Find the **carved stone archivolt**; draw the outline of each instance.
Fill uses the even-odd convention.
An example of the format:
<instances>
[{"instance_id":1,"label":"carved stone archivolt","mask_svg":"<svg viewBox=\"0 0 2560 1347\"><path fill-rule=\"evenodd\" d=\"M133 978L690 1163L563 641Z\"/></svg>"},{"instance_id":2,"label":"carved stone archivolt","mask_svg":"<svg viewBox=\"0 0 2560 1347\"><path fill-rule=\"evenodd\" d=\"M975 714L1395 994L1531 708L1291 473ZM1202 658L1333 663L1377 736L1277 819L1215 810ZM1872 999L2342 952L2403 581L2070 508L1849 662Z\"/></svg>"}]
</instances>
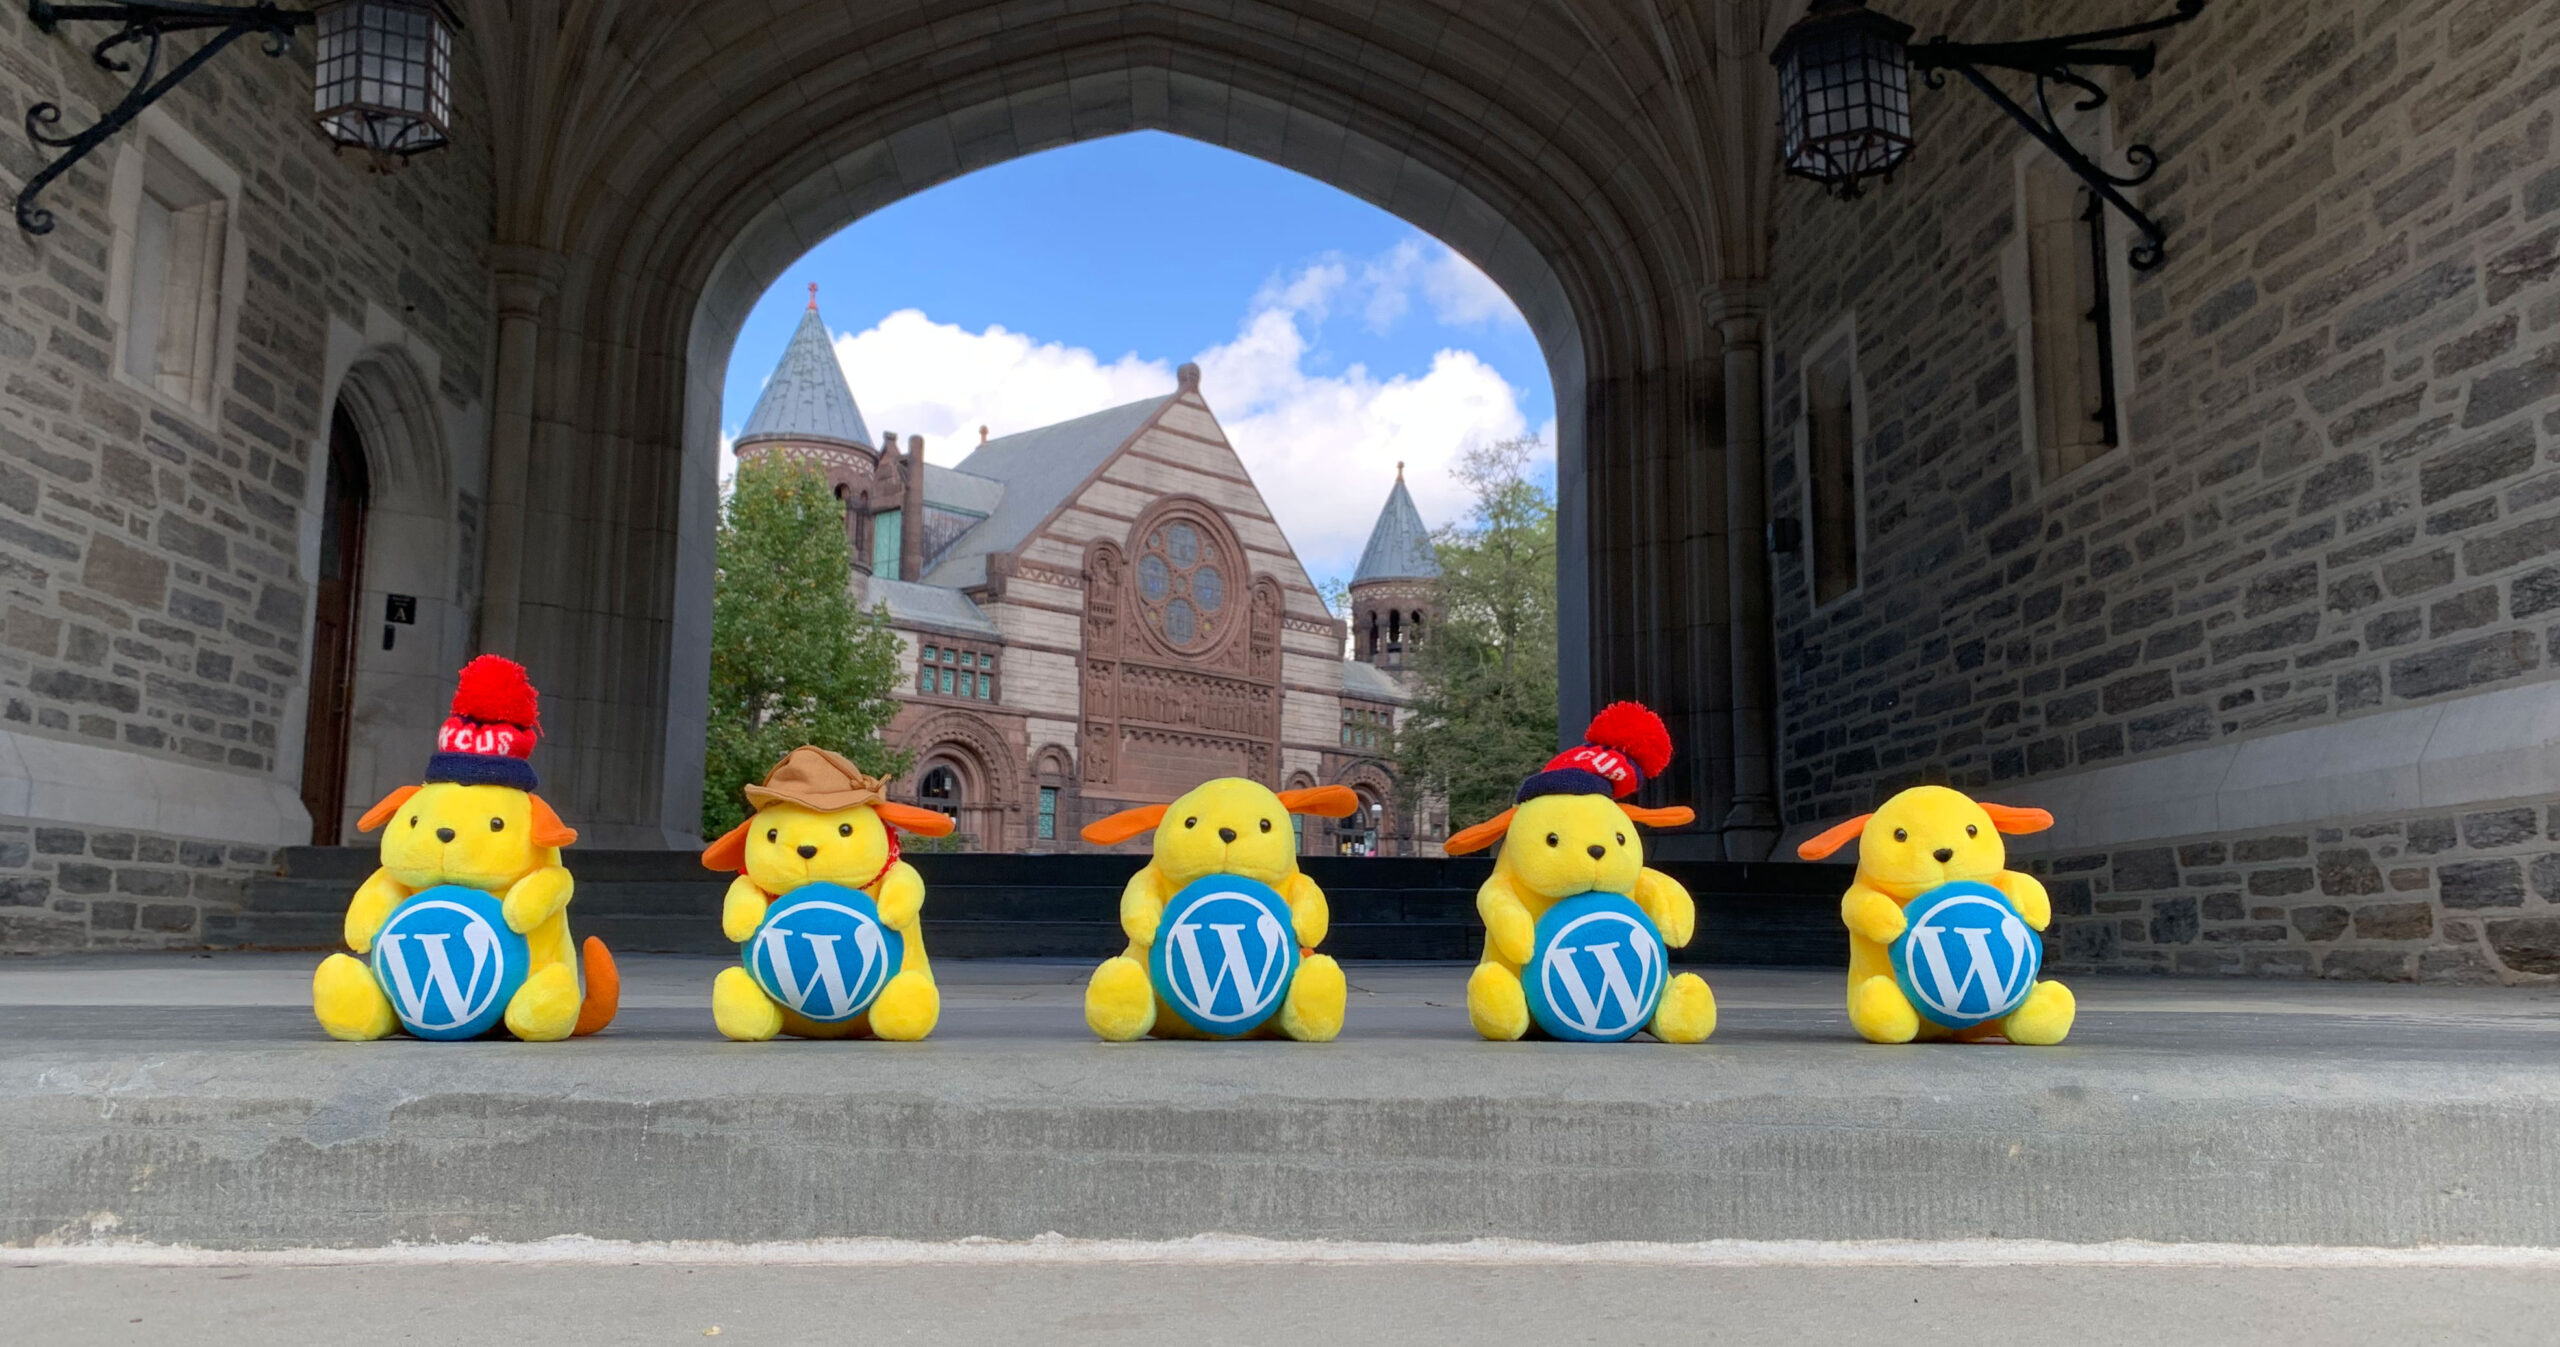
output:
<instances>
[{"instance_id":1,"label":"carved stone archivolt","mask_svg":"<svg viewBox=\"0 0 2560 1347\"><path fill-rule=\"evenodd\" d=\"M981 716L965 711L942 711L919 723L906 737L901 746L912 752L918 772L937 759L955 760L972 792L971 805L1001 806L1013 803L1021 775L1003 733ZM911 779L903 793L912 798L915 786Z\"/></svg>"},{"instance_id":2,"label":"carved stone archivolt","mask_svg":"<svg viewBox=\"0 0 2560 1347\"><path fill-rule=\"evenodd\" d=\"M1088 546L1084 571L1082 780L1140 794L1195 782L1210 767L1276 783L1281 730L1280 649L1285 597L1276 577L1243 571L1243 547L1210 503L1178 494L1161 499L1137 521L1124 541L1098 540Z\"/></svg>"}]
</instances>

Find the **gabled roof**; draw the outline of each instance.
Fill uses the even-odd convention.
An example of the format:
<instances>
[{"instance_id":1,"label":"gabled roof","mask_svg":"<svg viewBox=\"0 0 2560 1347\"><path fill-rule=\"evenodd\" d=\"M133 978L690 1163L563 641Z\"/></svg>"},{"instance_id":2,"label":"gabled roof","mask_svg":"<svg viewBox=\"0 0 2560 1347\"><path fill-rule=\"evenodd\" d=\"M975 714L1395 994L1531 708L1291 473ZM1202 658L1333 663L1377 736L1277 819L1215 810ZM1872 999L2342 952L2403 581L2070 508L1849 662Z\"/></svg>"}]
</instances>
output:
<instances>
[{"instance_id":1,"label":"gabled roof","mask_svg":"<svg viewBox=\"0 0 2560 1347\"><path fill-rule=\"evenodd\" d=\"M924 578L925 583L947 585L968 584L967 575L983 576L984 556L1015 550L1062 504L1175 397L1178 392L1130 403L1053 425L983 442L955 470L955 475L1000 483L1001 491L989 515L939 553ZM936 475L928 469L927 500L933 501Z\"/></svg>"},{"instance_id":2,"label":"gabled roof","mask_svg":"<svg viewBox=\"0 0 2560 1347\"><path fill-rule=\"evenodd\" d=\"M738 438L739 445L761 439L813 440L872 446L871 435L854 400L816 306L813 285L810 304Z\"/></svg>"},{"instance_id":3,"label":"gabled roof","mask_svg":"<svg viewBox=\"0 0 2560 1347\"><path fill-rule=\"evenodd\" d=\"M1365 547L1351 584L1384 580L1437 578L1441 573L1428 529L1424 524L1403 479L1402 467L1399 463L1397 478Z\"/></svg>"},{"instance_id":4,"label":"gabled roof","mask_svg":"<svg viewBox=\"0 0 2560 1347\"><path fill-rule=\"evenodd\" d=\"M1371 664L1354 660L1344 660L1342 664L1343 692L1345 696L1400 705L1408 704L1413 699L1408 689L1391 674Z\"/></svg>"},{"instance_id":5,"label":"gabled roof","mask_svg":"<svg viewBox=\"0 0 2560 1347\"><path fill-rule=\"evenodd\" d=\"M968 634L991 639L1001 639L1001 632L989 618L958 590L858 573L853 577L857 602L866 610L874 605L886 605L892 624Z\"/></svg>"}]
</instances>

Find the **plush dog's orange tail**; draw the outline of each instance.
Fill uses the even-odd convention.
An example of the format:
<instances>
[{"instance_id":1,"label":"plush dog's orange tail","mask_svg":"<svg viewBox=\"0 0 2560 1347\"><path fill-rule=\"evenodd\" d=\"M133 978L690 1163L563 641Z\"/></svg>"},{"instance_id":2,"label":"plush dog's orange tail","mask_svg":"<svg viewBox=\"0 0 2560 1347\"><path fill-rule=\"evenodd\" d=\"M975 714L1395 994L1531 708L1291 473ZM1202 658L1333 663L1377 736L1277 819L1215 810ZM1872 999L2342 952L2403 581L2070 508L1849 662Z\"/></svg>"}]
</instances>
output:
<instances>
[{"instance_id":1,"label":"plush dog's orange tail","mask_svg":"<svg viewBox=\"0 0 2560 1347\"><path fill-rule=\"evenodd\" d=\"M607 1027L618 1011L620 986L618 969L608 950L598 937L589 936L584 939L581 949L581 961L584 978L584 997L572 1036L589 1036Z\"/></svg>"}]
</instances>

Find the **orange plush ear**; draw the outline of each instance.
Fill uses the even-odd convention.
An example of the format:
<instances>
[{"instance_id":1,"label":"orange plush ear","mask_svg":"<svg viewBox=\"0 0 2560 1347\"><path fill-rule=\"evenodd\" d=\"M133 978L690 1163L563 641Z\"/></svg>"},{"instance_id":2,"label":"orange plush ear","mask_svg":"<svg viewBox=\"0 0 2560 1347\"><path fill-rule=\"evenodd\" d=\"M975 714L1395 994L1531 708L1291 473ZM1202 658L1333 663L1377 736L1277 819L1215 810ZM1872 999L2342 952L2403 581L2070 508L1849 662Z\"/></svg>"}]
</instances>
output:
<instances>
[{"instance_id":1,"label":"orange plush ear","mask_svg":"<svg viewBox=\"0 0 2560 1347\"><path fill-rule=\"evenodd\" d=\"M404 803L422 788L415 784L400 786L369 809L359 820L359 831L370 832L384 825L399 809Z\"/></svg>"},{"instance_id":2,"label":"orange plush ear","mask_svg":"<svg viewBox=\"0 0 2560 1347\"><path fill-rule=\"evenodd\" d=\"M1800 858L1809 861L1821 860L1828 857L1859 835L1873 814L1860 814L1800 844L1797 850Z\"/></svg>"},{"instance_id":3,"label":"orange plush ear","mask_svg":"<svg viewBox=\"0 0 2560 1347\"><path fill-rule=\"evenodd\" d=\"M532 813L532 838L536 845L547 847L559 847L571 845L577 840L577 833L562 822L554 810L540 796L529 796Z\"/></svg>"},{"instance_id":4,"label":"orange plush ear","mask_svg":"<svg viewBox=\"0 0 2560 1347\"><path fill-rule=\"evenodd\" d=\"M752 816L709 845L701 854L701 861L705 868L715 871L735 873L743 871L745 846L754 820Z\"/></svg>"},{"instance_id":5,"label":"orange plush ear","mask_svg":"<svg viewBox=\"0 0 2560 1347\"><path fill-rule=\"evenodd\" d=\"M1280 792L1278 798L1289 813L1335 818L1348 818L1359 811L1358 795L1347 786L1328 785Z\"/></svg>"},{"instance_id":6,"label":"orange plush ear","mask_svg":"<svg viewBox=\"0 0 2560 1347\"><path fill-rule=\"evenodd\" d=\"M1622 806L1623 812L1634 822L1644 826L1657 828L1683 826L1694 821L1696 812L1688 806L1674 806L1659 808L1649 808L1634 806Z\"/></svg>"},{"instance_id":7,"label":"orange plush ear","mask_svg":"<svg viewBox=\"0 0 2560 1347\"><path fill-rule=\"evenodd\" d=\"M940 837L950 835L956 828L956 821L951 816L932 810L883 801L872 806L885 824L926 837Z\"/></svg>"},{"instance_id":8,"label":"orange plush ear","mask_svg":"<svg viewBox=\"0 0 2560 1347\"><path fill-rule=\"evenodd\" d=\"M1452 856L1470 854L1483 849L1503 839L1517 811L1517 806L1505 810L1491 819L1462 830L1448 838L1443 844L1444 853Z\"/></svg>"},{"instance_id":9,"label":"orange plush ear","mask_svg":"<svg viewBox=\"0 0 2560 1347\"><path fill-rule=\"evenodd\" d=\"M1124 810L1084 826L1079 832L1085 840L1102 845L1116 844L1156 828L1162 821L1170 806L1166 804L1156 804Z\"/></svg>"},{"instance_id":10,"label":"orange plush ear","mask_svg":"<svg viewBox=\"0 0 2560 1347\"><path fill-rule=\"evenodd\" d=\"M2007 834L2020 834L2037 832L2050 828L2055 820L2047 810L1980 803L1998 831Z\"/></svg>"}]
</instances>

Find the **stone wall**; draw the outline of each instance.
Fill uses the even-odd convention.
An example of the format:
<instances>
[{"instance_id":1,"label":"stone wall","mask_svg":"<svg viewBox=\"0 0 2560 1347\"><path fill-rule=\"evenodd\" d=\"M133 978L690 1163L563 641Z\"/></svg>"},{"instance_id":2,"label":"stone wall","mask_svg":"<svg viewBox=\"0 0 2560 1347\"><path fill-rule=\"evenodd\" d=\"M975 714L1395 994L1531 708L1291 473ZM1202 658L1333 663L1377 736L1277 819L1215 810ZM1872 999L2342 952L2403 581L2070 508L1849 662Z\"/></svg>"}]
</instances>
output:
<instances>
[{"instance_id":1,"label":"stone wall","mask_svg":"<svg viewBox=\"0 0 2560 1347\"><path fill-rule=\"evenodd\" d=\"M1803 518L1803 360L1852 316L1862 407L1863 585L1817 612L1801 555L1777 556L1784 803L1795 836L1924 779L2030 804L2040 779L2552 678L2560 655L2560 179L2551 148L2560 95L2560 9L2523 0L2214 2L2199 20L2160 35L2161 64L2147 82L2115 81L2114 141L2156 145L2164 167L2137 196L2170 227L2166 265L2131 277L2128 444L2050 483L2022 442L2017 348L2000 263L2017 227L2012 173L2025 135L1959 80L1913 91L1917 151L1895 178L1845 205L1794 179L1777 192L1770 352L1773 516ZM2057 887L2057 966L2512 979L2554 974L2535 847L2551 844L2538 801L2483 802L2448 815L2377 812L2277 836L2122 838L2122 847L2042 858ZM2133 20L2168 7L2112 1L2073 10L2005 2L1902 6L1921 34L1987 40Z\"/></svg>"},{"instance_id":2,"label":"stone wall","mask_svg":"<svg viewBox=\"0 0 2560 1347\"><path fill-rule=\"evenodd\" d=\"M392 324L436 353L441 386L431 391L449 416L480 401L489 325L482 255L490 235L490 162L474 62L461 61L457 142L393 176L368 176L361 158L337 158L306 119L312 91L308 44L272 60L250 39L223 53L154 109L207 148L241 183L233 228L244 242L245 275L231 278L236 317L209 412L200 414L115 370L118 313L109 302L118 229L110 197L117 163L150 127L130 128L44 194L59 227L40 238L0 224L0 731L111 748L116 769L87 772L93 792L143 789L163 762L211 767L286 799L299 779L299 725L311 616L308 538L334 388L327 385L332 322L362 334ZM192 940L233 891L210 875L266 862L265 848L140 834L81 818L29 819L0 836L0 950ZM66 127L87 126L126 86L87 59L104 26L71 22L49 37L13 5L0 13L0 181L10 194L46 160L17 129L31 102L60 101Z\"/></svg>"}]
</instances>

